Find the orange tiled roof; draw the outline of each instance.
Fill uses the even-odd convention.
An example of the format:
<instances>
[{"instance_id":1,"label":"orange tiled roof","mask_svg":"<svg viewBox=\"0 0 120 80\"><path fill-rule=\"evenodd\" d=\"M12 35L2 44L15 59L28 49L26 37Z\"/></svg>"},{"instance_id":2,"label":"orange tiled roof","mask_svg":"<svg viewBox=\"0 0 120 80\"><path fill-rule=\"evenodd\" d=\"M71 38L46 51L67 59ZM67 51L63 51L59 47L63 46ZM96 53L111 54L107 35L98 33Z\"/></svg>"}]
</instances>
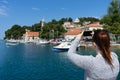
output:
<instances>
[{"instance_id":1,"label":"orange tiled roof","mask_svg":"<svg viewBox=\"0 0 120 80\"><path fill-rule=\"evenodd\" d=\"M100 22L94 22L96 23L92 23L86 26L90 27L100 27L102 26L98 23Z\"/></svg>"},{"instance_id":2,"label":"orange tiled roof","mask_svg":"<svg viewBox=\"0 0 120 80\"><path fill-rule=\"evenodd\" d=\"M27 32L28 36L32 36L37 37L39 36L39 32Z\"/></svg>"},{"instance_id":3,"label":"orange tiled roof","mask_svg":"<svg viewBox=\"0 0 120 80\"><path fill-rule=\"evenodd\" d=\"M73 28L71 29L67 32L64 34L69 35L77 35L81 33L82 32L81 28Z\"/></svg>"}]
</instances>

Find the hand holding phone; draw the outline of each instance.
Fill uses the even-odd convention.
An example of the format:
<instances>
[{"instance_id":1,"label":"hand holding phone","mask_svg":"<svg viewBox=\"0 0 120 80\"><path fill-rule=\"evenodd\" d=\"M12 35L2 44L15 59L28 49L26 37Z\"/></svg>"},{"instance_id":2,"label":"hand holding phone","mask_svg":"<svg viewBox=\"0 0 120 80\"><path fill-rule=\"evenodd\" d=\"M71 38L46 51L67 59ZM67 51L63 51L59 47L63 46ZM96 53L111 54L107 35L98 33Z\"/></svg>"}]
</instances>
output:
<instances>
[{"instance_id":1,"label":"hand holding phone","mask_svg":"<svg viewBox=\"0 0 120 80\"><path fill-rule=\"evenodd\" d=\"M82 32L76 36L77 38L81 40L83 35L83 32Z\"/></svg>"},{"instance_id":2,"label":"hand holding phone","mask_svg":"<svg viewBox=\"0 0 120 80\"><path fill-rule=\"evenodd\" d=\"M91 35L92 31L84 31L83 34L83 36L92 36L92 33Z\"/></svg>"}]
</instances>

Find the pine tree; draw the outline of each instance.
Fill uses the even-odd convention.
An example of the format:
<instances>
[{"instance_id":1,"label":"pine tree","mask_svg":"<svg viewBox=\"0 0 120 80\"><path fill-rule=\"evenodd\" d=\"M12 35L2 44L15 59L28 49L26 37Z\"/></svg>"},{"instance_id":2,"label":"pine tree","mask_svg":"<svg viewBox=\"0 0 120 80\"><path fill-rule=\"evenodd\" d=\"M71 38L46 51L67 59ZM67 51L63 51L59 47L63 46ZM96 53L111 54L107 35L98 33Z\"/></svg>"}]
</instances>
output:
<instances>
[{"instance_id":1,"label":"pine tree","mask_svg":"<svg viewBox=\"0 0 120 80\"><path fill-rule=\"evenodd\" d=\"M101 23L105 24L105 28L107 29L114 34L120 34L120 1L116 0L112 0L110 6L109 6L107 15L106 15L101 19Z\"/></svg>"}]
</instances>

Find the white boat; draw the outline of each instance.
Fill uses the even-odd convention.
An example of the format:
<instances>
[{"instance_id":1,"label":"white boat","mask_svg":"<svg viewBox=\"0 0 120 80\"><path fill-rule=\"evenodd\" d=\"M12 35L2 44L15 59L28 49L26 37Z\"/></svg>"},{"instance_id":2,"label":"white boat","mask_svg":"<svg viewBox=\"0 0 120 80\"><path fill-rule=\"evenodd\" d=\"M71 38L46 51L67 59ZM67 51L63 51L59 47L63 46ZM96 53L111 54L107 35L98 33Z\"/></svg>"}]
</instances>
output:
<instances>
[{"instance_id":1,"label":"white boat","mask_svg":"<svg viewBox=\"0 0 120 80\"><path fill-rule=\"evenodd\" d=\"M18 45L19 44L19 40L9 39L11 40L6 40L6 44L7 46Z\"/></svg>"},{"instance_id":2,"label":"white boat","mask_svg":"<svg viewBox=\"0 0 120 80\"><path fill-rule=\"evenodd\" d=\"M40 40L35 43L37 44L48 44L50 42L46 40Z\"/></svg>"},{"instance_id":3,"label":"white boat","mask_svg":"<svg viewBox=\"0 0 120 80\"><path fill-rule=\"evenodd\" d=\"M68 51L71 46L71 42L63 42L57 46L53 47L53 50L56 51ZM79 47L79 46L78 45L78 47Z\"/></svg>"},{"instance_id":4,"label":"white boat","mask_svg":"<svg viewBox=\"0 0 120 80\"><path fill-rule=\"evenodd\" d=\"M7 46L18 45L18 43L8 42L6 42L6 44Z\"/></svg>"},{"instance_id":5,"label":"white boat","mask_svg":"<svg viewBox=\"0 0 120 80\"><path fill-rule=\"evenodd\" d=\"M50 43L54 45L58 45L61 44L61 43L66 41L67 40L59 39L53 39L49 41Z\"/></svg>"},{"instance_id":6,"label":"white boat","mask_svg":"<svg viewBox=\"0 0 120 80\"><path fill-rule=\"evenodd\" d=\"M20 40L9 39L10 40L6 40L6 42L14 43L18 43L19 41Z\"/></svg>"}]
</instances>

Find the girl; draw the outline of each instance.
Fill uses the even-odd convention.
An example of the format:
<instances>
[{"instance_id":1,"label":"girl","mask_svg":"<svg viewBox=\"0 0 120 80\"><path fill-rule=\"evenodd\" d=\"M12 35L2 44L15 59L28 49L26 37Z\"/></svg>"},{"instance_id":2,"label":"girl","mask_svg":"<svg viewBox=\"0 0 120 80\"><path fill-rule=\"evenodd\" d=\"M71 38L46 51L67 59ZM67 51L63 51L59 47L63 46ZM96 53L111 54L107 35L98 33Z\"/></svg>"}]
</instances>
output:
<instances>
[{"instance_id":1,"label":"girl","mask_svg":"<svg viewBox=\"0 0 120 80\"><path fill-rule=\"evenodd\" d=\"M96 30L93 35L92 40L93 38L93 46L96 51L96 57L90 56L88 56L76 54L76 49L79 43L79 42L82 38L83 33L82 33L78 35L77 36L70 48L68 52L68 56L70 60L78 66L84 69L85 70L85 74L83 75L85 75L84 79L87 80L116 80L117 76L119 72L119 63L117 55L113 52L110 51L110 39L108 33L103 30Z\"/></svg>"}]
</instances>

